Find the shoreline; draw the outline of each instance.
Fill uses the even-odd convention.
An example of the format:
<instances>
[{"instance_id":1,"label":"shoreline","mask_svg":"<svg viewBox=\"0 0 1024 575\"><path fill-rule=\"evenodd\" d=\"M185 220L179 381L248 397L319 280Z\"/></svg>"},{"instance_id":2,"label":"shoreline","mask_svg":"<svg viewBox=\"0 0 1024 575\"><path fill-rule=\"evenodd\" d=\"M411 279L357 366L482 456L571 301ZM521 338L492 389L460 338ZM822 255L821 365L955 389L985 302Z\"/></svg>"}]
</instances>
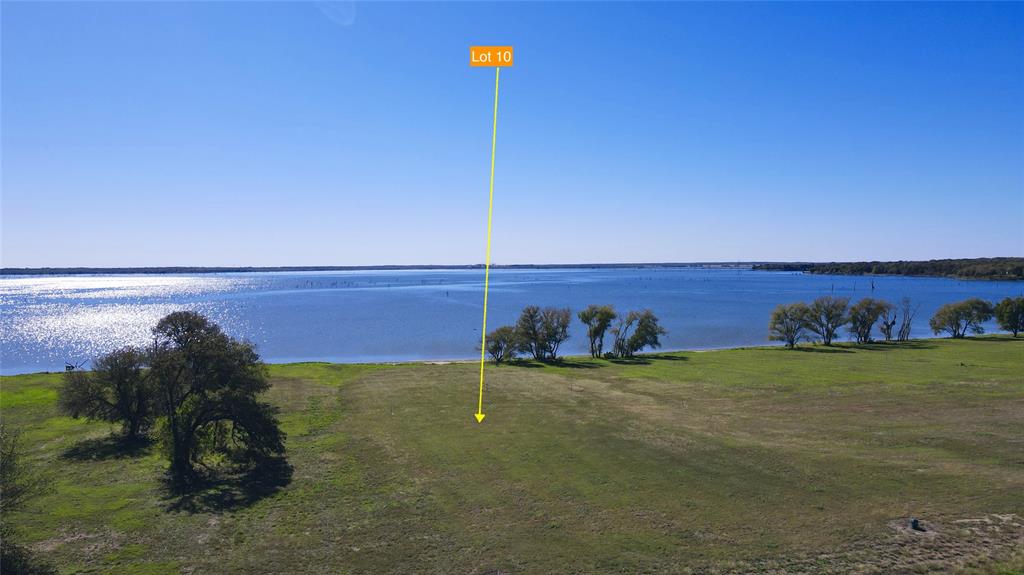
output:
<instances>
[{"instance_id":1,"label":"shoreline","mask_svg":"<svg viewBox=\"0 0 1024 575\"><path fill-rule=\"evenodd\" d=\"M308 360L275 362L265 361L267 366L287 366L316 364L358 366L446 365L461 364L478 364L480 360L475 358L445 359L429 359L382 361L351 361ZM876 341L863 345L852 341L835 342L830 348L836 349L849 348L864 348L868 346L888 345L897 346L902 344L938 341L974 341L990 339L1001 339L1024 342L1024 337L1015 338L1007 332L996 332L956 339L948 337L913 338L904 342L895 342ZM768 343L761 345L748 345L721 347L678 349L665 349L637 354L633 359L653 358L667 354L720 352L746 350L769 349L779 349L784 347L784 343ZM502 364L514 366L518 363L540 363L556 367L568 361L615 361L602 358L592 358L588 355L565 355L555 362L540 362L527 358ZM28 376L66 373L63 369L57 371L37 371L9 374L0 374L0 379ZM795 351L827 347L817 343L797 344ZM497 367L497 365L488 359L487 364Z\"/></svg>"}]
</instances>

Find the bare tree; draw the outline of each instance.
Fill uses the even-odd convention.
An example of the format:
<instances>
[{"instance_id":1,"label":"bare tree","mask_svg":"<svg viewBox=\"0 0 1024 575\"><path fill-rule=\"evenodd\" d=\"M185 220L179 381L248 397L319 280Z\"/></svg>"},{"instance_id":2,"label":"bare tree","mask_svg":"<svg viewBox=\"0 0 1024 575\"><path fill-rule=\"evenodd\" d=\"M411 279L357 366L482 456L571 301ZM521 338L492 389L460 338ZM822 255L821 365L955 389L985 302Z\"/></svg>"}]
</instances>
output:
<instances>
[{"instance_id":1,"label":"bare tree","mask_svg":"<svg viewBox=\"0 0 1024 575\"><path fill-rule=\"evenodd\" d=\"M910 297L905 297L901 299L899 312L901 319L897 337L897 341L904 342L910 339L912 324L918 310L919 306L913 306Z\"/></svg>"},{"instance_id":2,"label":"bare tree","mask_svg":"<svg viewBox=\"0 0 1024 575\"><path fill-rule=\"evenodd\" d=\"M612 353L617 357L626 357L629 355L628 350L628 342L631 331L639 318L636 312L630 312L624 317L620 316L616 327L612 328L613 342L613 348Z\"/></svg>"},{"instance_id":3,"label":"bare tree","mask_svg":"<svg viewBox=\"0 0 1024 575\"><path fill-rule=\"evenodd\" d=\"M897 321L896 309L890 305L883 310L880 319L879 328L883 335L886 342L890 342L893 337L893 329Z\"/></svg>"}]
</instances>

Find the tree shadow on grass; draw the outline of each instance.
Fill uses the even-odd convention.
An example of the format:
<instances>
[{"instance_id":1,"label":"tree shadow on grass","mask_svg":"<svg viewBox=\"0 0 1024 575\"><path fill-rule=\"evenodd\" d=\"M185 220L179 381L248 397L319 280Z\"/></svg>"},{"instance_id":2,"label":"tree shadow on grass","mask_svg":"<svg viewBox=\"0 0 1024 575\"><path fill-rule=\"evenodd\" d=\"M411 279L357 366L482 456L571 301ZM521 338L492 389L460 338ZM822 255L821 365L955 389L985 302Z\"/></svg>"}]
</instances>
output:
<instances>
[{"instance_id":1,"label":"tree shadow on grass","mask_svg":"<svg viewBox=\"0 0 1024 575\"><path fill-rule=\"evenodd\" d=\"M612 358L608 359L609 363L620 365L648 365L652 363L652 358L649 356L636 356L629 358Z\"/></svg>"},{"instance_id":2,"label":"tree shadow on grass","mask_svg":"<svg viewBox=\"0 0 1024 575\"><path fill-rule=\"evenodd\" d=\"M626 358L608 358L609 363L620 365L649 365L655 362L666 361L685 361L689 360L686 356L662 353L651 353L638 355Z\"/></svg>"},{"instance_id":3,"label":"tree shadow on grass","mask_svg":"<svg viewBox=\"0 0 1024 575\"><path fill-rule=\"evenodd\" d=\"M661 354L647 354L640 357L656 361L687 361L689 358L685 356L681 355Z\"/></svg>"},{"instance_id":4,"label":"tree shadow on grass","mask_svg":"<svg viewBox=\"0 0 1024 575\"><path fill-rule=\"evenodd\" d=\"M799 345L791 349L784 347L776 347L775 350L791 352L792 351L810 353L854 353L854 350L839 347L819 345L807 346L801 346Z\"/></svg>"},{"instance_id":5,"label":"tree shadow on grass","mask_svg":"<svg viewBox=\"0 0 1024 575\"><path fill-rule=\"evenodd\" d=\"M924 340L910 340L901 342L893 341L888 342L880 341L876 341L861 344L853 343L847 344L848 347L858 350L875 351L896 351L902 349L932 349L936 347L934 344Z\"/></svg>"},{"instance_id":6,"label":"tree shadow on grass","mask_svg":"<svg viewBox=\"0 0 1024 575\"><path fill-rule=\"evenodd\" d=\"M547 364L555 367L559 367L575 369L595 369L600 368L600 366L588 361L583 361L561 358Z\"/></svg>"},{"instance_id":7,"label":"tree shadow on grass","mask_svg":"<svg viewBox=\"0 0 1024 575\"><path fill-rule=\"evenodd\" d=\"M164 477L164 494L165 510L175 512L200 513L221 513L247 507L266 497L275 494L291 482L293 474L293 468L284 457L267 458L249 469L218 469L210 472L189 488L176 487L169 477Z\"/></svg>"},{"instance_id":8,"label":"tree shadow on grass","mask_svg":"<svg viewBox=\"0 0 1024 575\"><path fill-rule=\"evenodd\" d=\"M127 439L119 435L109 435L104 437L84 440L78 442L61 453L61 458L66 460L81 461L91 461L141 457L150 454L153 442L150 438Z\"/></svg>"},{"instance_id":9,"label":"tree shadow on grass","mask_svg":"<svg viewBox=\"0 0 1024 575\"><path fill-rule=\"evenodd\" d=\"M1006 334L992 334L977 336L970 336L963 338L967 340L981 342L1005 343L1020 342L1024 342L1024 337L1021 336L1015 337L1008 333Z\"/></svg>"},{"instance_id":10,"label":"tree shadow on grass","mask_svg":"<svg viewBox=\"0 0 1024 575\"><path fill-rule=\"evenodd\" d=\"M531 359L518 359L508 363L508 365L525 368L534 368L555 367L575 369L596 369L602 367L587 360L579 360L560 358L556 360L547 360L543 361Z\"/></svg>"},{"instance_id":11,"label":"tree shadow on grass","mask_svg":"<svg viewBox=\"0 0 1024 575\"><path fill-rule=\"evenodd\" d=\"M507 365L526 368L535 368L554 367L574 369L600 369L606 366L590 358L579 359L561 358L553 361L549 360L543 361L522 358L512 361ZM679 355L661 354L644 354L628 358L609 358L605 359L608 363L620 365L648 365L656 361L687 361L687 357Z\"/></svg>"}]
</instances>

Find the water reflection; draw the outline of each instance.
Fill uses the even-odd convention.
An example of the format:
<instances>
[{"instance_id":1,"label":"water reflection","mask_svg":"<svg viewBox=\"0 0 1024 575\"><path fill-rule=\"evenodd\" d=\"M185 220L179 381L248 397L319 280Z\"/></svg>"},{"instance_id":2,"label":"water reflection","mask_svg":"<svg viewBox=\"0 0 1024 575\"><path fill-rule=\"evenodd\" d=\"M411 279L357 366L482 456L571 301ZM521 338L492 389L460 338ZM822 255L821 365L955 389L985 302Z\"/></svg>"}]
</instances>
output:
<instances>
[{"instance_id":1,"label":"water reflection","mask_svg":"<svg viewBox=\"0 0 1024 575\"><path fill-rule=\"evenodd\" d=\"M326 360L331 361L383 361L472 358L478 345L482 302L482 270L162 275L0 277L0 371L8 373L61 369L65 362L77 363L127 344L145 344L156 321L173 310L192 309L208 315L229 333L253 341L268 361ZM1024 284L926 278L826 276L734 270L680 269L649 269L493 270L489 324L493 327L512 322L525 304L567 306L577 310L590 303L609 303L621 310L652 308L670 332L664 341L667 349L694 349L767 343L767 318L774 305L832 294L856 299L868 296L896 301L907 295L921 306L913 335L928 337L927 318L943 303L976 296L992 300L1023 293ZM577 323L565 348L567 353L585 352L585 334Z\"/></svg>"}]
</instances>

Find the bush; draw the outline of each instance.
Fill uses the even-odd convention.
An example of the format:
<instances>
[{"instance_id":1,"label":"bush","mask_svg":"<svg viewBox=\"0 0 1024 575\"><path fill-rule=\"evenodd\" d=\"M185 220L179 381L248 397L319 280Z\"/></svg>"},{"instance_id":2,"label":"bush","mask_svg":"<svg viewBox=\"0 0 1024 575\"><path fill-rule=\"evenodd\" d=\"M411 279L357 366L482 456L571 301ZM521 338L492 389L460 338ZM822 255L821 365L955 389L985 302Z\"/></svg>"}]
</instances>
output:
<instances>
[{"instance_id":1,"label":"bush","mask_svg":"<svg viewBox=\"0 0 1024 575\"><path fill-rule=\"evenodd\" d=\"M503 326L496 329L486 336L486 351L495 363L500 363L507 360L511 360L515 359L519 345L514 328L510 326Z\"/></svg>"},{"instance_id":2,"label":"bush","mask_svg":"<svg viewBox=\"0 0 1024 575\"><path fill-rule=\"evenodd\" d=\"M128 439L138 439L149 430L154 420L154 403L153 386L146 368L146 352L129 346L96 359L92 372L74 371L66 373L64 383L58 394L58 405L61 412L73 418L83 417L88 419L121 424L123 433Z\"/></svg>"}]
</instances>

